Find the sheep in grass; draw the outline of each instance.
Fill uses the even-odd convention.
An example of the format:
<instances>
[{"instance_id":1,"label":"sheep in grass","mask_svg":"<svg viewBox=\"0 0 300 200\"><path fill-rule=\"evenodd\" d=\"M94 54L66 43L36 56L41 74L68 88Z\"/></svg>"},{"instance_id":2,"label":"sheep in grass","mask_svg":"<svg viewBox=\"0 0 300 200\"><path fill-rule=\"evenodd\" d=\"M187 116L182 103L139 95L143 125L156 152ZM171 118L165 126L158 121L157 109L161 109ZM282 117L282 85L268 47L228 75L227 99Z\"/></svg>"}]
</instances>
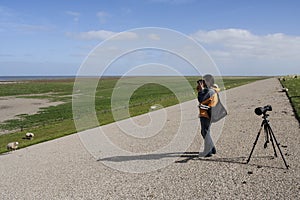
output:
<instances>
[{"instance_id":1,"label":"sheep in grass","mask_svg":"<svg viewBox=\"0 0 300 200\"><path fill-rule=\"evenodd\" d=\"M19 144L18 142L10 142L12 143L8 143L7 146L7 150L12 151L17 149Z\"/></svg>"},{"instance_id":2,"label":"sheep in grass","mask_svg":"<svg viewBox=\"0 0 300 200\"><path fill-rule=\"evenodd\" d=\"M34 135L33 133L28 132L27 134L26 132L25 138L30 140L33 139Z\"/></svg>"}]
</instances>

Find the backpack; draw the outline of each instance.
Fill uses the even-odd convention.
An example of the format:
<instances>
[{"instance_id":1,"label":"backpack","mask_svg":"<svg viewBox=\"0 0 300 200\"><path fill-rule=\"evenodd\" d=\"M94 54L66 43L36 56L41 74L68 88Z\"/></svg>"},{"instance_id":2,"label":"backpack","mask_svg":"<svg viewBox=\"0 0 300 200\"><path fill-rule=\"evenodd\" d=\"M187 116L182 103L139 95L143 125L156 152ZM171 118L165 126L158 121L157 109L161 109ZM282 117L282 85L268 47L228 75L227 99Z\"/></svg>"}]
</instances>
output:
<instances>
[{"instance_id":1,"label":"backpack","mask_svg":"<svg viewBox=\"0 0 300 200\"><path fill-rule=\"evenodd\" d=\"M228 114L227 111L221 102L219 96L219 94L217 94L218 100L217 104L215 105L217 106L211 107L208 109L208 114L210 118L212 123L213 123L217 122L223 118Z\"/></svg>"}]
</instances>

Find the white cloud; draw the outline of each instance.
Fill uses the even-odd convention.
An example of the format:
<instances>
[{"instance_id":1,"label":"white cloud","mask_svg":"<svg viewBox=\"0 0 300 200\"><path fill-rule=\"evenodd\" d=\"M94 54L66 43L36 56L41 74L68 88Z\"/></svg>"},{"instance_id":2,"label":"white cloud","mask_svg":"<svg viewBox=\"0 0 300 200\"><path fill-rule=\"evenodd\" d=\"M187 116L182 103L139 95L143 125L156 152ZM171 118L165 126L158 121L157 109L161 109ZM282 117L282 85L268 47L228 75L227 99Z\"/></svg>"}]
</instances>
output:
<instances>
[{"instance_id":1,"label":"white cloud","mask_svg":"<svg viewBox=\"0 0 300 200\"><path fill-rule=\"evenodd\" d=\"M246 40L252 40L256 38L256 37L249 32L249 31L241 29L219 29L221 30L205 31L200 30L191 36L202 42L209 43L215 43L221 41L229 41L235 40L233 41L241 40L245 41Z\"/></svg>"},{"instance_id":2,"label":"white cloud","mask_svg":"<svg viewBox=\"0 0 300 200\"><path fill-rule=\"evenodd\" d=\"M79 17L80 15L80 13L79 12L69 11L64 12L69 15Z\"/></svg>"},{"instance_id":3,"label":"white cloud","mask_svg":"<svg viewBox=\"0 0 300 200\"><path fill-rule=\"evenodd\" d=\"M88 40L92 40L97 39L95 40L101 39L99 40L104 40L114 35L115 33L110 31L100 30L98 31L94 31L82 32L77 35L78 40L79 39Z\"/></svg>"},{"instance_id":4,"label":"white cloud","mask_svg":"<svg viewBox=\"0 0 300 200\"><path fill-rule=\"evenodd\" d=\"M160 36L156 34L152 34L154 33L150 34L149 33L149 38L152 40L158 40L156 41L160 40Z\"/></svg>"},{"instance_id":5,"label":"white cloud","mask_svg":"<svg viewBox=\"0 0 300 200\"><path fill-rule=\"evenodd\" d=\"M246 68L254 68L258 71L260 71L262 66L266 69L272 69L272 67L279 68L283 66L289 69L289 67L294 70L294 71L290 73L295 73L295 69L300 66L300 36L292 36L281 33L270 34L266 35L256 35L247 30L239 29L222 29L218 30L206 31L201 30L191 35L191 36L202 44L210 54L214 60L225 67L240 66L238 67L246 71Z\"/></svg>"},{"instance_id":6,"label":"white cloud","mask_svg":"<svg viewBox=\"0 0 300 200\"><path fill-rule=\"evenodd\" d=\"M111 16L106 12L102 11L99 12L97 12L96 16L97 16L101 24L102 24L106 23L107 19L107 17Z\"/></svg>"},{"instance_id":7,"label":"white cloud","mask_svg":"<svg viewBox=\"0 0 300 200\"><path fill-rule=\"evenodd\" d=\"M72 37L76 39L83 40L104 40L109 38L113 36L115 36L115 37L111 39L117 40L127 40L134 39L138 37L136 33L130 32L123 32L120 34L119 34L116 32L115 32L104 30L93 31L95 30L91 31L78 33L69 33L71 32L66 33L67 36Z\"/></svg>"},{"instance_id":8,"label":"white cloud","mask_svg":"<svg viewBox=\"0 0 300 200\"><path fill-rule=\"evenodd\" d=\"M74 21L76 22L79 21L79 18L81 14L79 12L71 11L66 11L65 13L68 15L72 16Z\"/></svg>"},{"instance_id":9,"label":"white cloud","mask_svg":"<svg viewBox=\"0 0 300 200\"><path fill-rule=\"evenodd\" d=\"M247 57L251 56L258 57L290 57L296 54L300 54L300 36L291 36L280 33L265 35L254 35L249 31L241 29L221 29L223 30L205 31L199 31L192 35L193 38L197 40L204 45L209 49L217 51L222 51L228 55L229 52L233 56L237 55Z\"/></svg>"}]
</instances>

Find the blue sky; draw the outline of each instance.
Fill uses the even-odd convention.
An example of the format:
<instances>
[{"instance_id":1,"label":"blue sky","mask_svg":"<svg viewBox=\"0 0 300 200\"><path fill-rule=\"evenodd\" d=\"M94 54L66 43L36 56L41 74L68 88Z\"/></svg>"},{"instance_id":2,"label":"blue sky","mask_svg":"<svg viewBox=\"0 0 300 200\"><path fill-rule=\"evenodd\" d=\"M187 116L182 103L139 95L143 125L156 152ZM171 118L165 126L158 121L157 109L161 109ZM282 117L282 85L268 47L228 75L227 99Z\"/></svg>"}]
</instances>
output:
<instances>
[{"instance_id":1,"label":"blue sky","mask_svg":"<svg viewBox=\"0 0 300 200\"><path fill-rule=\"evenodd\" d=\"M75 75L81 64L92 49L98 44L116 33L142 27L161 27L175 30L183 33L199 42L207 51L223 75L279 75L300 73L300 28L299 24L300 14L300 1L285 0L255 0L251 1L235 0L100 0L54 0L50 1L30 0L0 0L0 76L15 75ZM131 65L127 61L122 64ZM145 61L149 62L149 57Z\"/></svg>"}]
</instances>

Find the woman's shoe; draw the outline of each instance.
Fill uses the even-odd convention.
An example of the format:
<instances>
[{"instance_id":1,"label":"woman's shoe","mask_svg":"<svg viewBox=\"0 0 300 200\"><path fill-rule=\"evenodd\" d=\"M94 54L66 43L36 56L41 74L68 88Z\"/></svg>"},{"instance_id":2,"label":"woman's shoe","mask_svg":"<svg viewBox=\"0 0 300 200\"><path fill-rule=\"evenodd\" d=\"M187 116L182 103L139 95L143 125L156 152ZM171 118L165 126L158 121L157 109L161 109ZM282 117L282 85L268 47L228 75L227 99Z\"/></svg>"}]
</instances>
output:
<instances>
[{"instance_id":1,"label":"woman's shoe","mask_svg":"<svg viewBox=\"0 0 300 200\"><path fill-rule=\"evenodd\" d=\"M216 148L214 146L211 151L212 154L216 154Z\"/></svg>"},{"instance_id":2,"label":"woman's shoe","mask_svg":"<svg viewBox=\"0 0 300 200\"><path fill-rule=\"evenodd\" d=\"M203 152L200 152L198 156L199 158L206 157L211 157L212 155L212 153L211 152L207 153Z\"/></svg>"}]
</instances>

